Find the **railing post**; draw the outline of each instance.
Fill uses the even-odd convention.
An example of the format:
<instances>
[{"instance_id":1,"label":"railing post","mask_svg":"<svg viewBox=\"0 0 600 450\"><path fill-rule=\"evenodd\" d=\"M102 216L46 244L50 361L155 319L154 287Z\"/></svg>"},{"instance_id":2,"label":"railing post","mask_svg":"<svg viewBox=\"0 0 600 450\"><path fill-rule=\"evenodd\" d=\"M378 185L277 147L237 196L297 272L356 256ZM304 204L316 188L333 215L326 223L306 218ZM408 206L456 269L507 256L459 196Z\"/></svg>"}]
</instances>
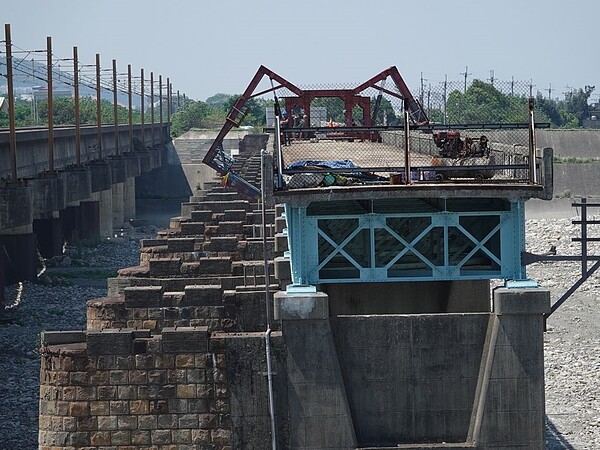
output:
<instances>
[{"instance_id":1,"label":"railing post","mask_svg":"<svg viewBox=\"0 0 600 450\"><path fill-rule=\"evenodd\" d=\"M529 182L537 185L536 156L536 149L535 130L534 107L534 98L530 96L529 101Z\"/></svg>"},{"instance_id":2,"label":"railing post","mask_svg":"<svg viewBox=\"0 0 600 450\"><path fill-rule=\"evenodd\" d=\"M403 102L404 104L403 112L404 122L404 143L405 151L404 155L405 175L405 184L409 185L411 182L410 154L410 127L409 108L409 104L408 99L405 98Z\"/></svg>"},{"instance_id":3,"label":"railing post","mask_svg":"<svg viewBox=\"0 0 600 450\"><path fill-rule=\"evenodd\" d=\"M588 253L587 244L587 198L584 197L580 199L581 205L581 252L582 258L581 260L582 264L581 268L582 274L582 278L587 278L587 251Z\"/></svg>"}]
</instances>

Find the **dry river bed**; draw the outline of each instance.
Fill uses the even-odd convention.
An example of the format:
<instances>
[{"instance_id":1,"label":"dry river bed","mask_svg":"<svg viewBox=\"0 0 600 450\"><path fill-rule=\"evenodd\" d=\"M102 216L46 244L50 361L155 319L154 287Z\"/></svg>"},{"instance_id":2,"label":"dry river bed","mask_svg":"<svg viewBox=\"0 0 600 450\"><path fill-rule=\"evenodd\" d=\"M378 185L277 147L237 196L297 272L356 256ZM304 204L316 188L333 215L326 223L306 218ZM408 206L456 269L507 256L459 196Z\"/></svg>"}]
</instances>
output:
<instances>
[{"instance_id":1,"label":"dry river bed","mask_svg":"<svg viewBox=\"0 0 600 450\"><path fill-rule=\"evenodd\" d=\"M54 262L65 268L72 268L71 276L64 276L70 270L60 271L63 275L50 271L45 283L25 283L20 291L16 285L5 288L7 303L19 302L8 309L6 319L0 322L0 450L37 449L39 370L39 333L43 330L83 329L85 325L85 301L107 295L101 280L118 268L137 265L139 261L139 239L155 236L156 228L142 227L126 231L122 236L92 248L67 248L67 257ZM595 274L562 306L549 318L545 340L547 434L548 449L600 449L600 304L600 278ZM526 222L528 252L544 253L554 244L559 255L578 255L580 250L579 245L571 242L571 237L579 236L579 229L568 219L531 219ZM528 267L528 275L551 290L554 302L576 281L580 274L580 263L537 263ZM592 254L600 254L599 249L592 249Z\"/></svg>"}]
</instances>

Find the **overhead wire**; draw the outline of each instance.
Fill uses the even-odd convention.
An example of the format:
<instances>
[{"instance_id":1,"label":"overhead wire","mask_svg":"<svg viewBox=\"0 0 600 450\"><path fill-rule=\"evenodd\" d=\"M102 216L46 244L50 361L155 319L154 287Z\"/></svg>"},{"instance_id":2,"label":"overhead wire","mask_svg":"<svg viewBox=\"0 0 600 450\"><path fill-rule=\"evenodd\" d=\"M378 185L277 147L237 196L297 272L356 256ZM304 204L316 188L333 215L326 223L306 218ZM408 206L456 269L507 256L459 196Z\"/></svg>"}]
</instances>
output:
<instances>
[{"instance_id":1,"label":"overhead wire","mask_svg":"<svg viewBox=\"0 0 600 450\"><path fill-rule=\"evenodd\" d=\"M44 53L48 51L44 50L26 50L21 48L12 42L12 47L17 50L12 53L26 53L25 57L18 59L18 63L12 67L14 71L46 83L47 78L36 75L36 69L31 70L27 70L23 62L28 61L27 57L33 53ZM65 61L72 60L72 58L57 58L55 54L51 52L51 58L53 62L51 70L54 78L56 75L56 82L64 84L73 88L75 80L72 71L60 69L60 61ZM80 85L97 91L97 85L94 78L82 77L78 80ZM113 93L112 81L100 79L100 88ZM116 91L127 95L130 91L124 87L118 87ZM141 96L141 90L132 89L132 94ZM117 80L117 84L125 85L127 82ZM165 98L164 94L160 91L158 98L162 97ZM5 62L0 62L0 66L8 66ZM47 65L42 63L41 66L46 67L45 73L47 74ZM110 69L100 69L105 72L112 70ZM152 96L144 94L145 99ZM37 61L32 58L31 62ZM155 84L159 83L156 80Z\"/></svg>"}]
</instances>

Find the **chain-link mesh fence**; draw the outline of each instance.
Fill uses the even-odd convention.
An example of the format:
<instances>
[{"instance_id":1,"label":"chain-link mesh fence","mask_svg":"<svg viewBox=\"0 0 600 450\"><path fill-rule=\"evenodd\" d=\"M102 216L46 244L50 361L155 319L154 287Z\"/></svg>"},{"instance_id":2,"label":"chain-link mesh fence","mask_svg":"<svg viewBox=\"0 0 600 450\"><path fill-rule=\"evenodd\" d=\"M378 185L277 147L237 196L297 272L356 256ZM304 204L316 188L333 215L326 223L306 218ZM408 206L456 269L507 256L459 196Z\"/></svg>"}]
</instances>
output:
<instances>
[{"instance_id":1,"label":"chain-link mesh fence","mask_svg":"<svg viewBox=\"0 0 600 450\"><path fill-rule=\"evenodd\" d=\"M493 84L475 80L468 85L455 82L445 82L413 93L413 97L420 103L428 121L425 125L411 120L407 141L404 126L404 96L395 83L388 80L355 93L351 100L341 94L353 86L311 87L307 90L314 92L339 90L340 96L311 97L309 109L305 101L288 92L283 94L282 102L284 106L281 125L282 157L286 188L296 188L337 185L396 184L405 183L408 172L413 183L450 181L457 182L528 182L530 177L529 165L530 145L529 109L530 85L522 82L497 82ZM408 110L409 116L414 117L414 111Z\"/></svg>"}]
</instances>

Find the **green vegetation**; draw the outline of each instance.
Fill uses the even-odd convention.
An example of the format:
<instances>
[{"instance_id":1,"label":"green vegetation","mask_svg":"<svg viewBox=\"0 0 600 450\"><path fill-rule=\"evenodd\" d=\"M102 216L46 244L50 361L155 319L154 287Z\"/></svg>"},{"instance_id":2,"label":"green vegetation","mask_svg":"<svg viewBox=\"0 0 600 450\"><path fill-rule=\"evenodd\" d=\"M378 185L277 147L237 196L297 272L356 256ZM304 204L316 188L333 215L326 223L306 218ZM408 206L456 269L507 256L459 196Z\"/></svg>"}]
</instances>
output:
<instances>
[{"instance_id":1,"label":"green vegetation","mask_svg":"<svg viewBox=\"0 0 600 450\"><path fill-rule=\"evenodd\" d=\"M448 95L446 111L449 123L522 123L528 121L528 96L515 96L502 93L492 85L475 79L465 92L453 91ZM538 93L535 102L535 122L546 122L556 128L576 128L582 126L583 120L589 118L589 111L588 100L594 90L594 86L586 86L585 89L574 90L566 94L564 100L557 101L544 98L541 93Z\"/></svg>"},{"instance_id":2,"label":"green vegetation","mask_svg":"<svg viewBox=\"0 0 600 450\"><path fill-rule=\"evenodd\" d=\"M504 93L491 84L480 80L474 80L466 90L452 90L438 106L427 108L427 114L433 123L523 123L528 121L528 96ZM178 136L193 128L221 128L240 95L218 93L204 101L195 101L185 97L172 117L172 135ZM549 122L553 128L579 128L590 115L588 101L595 88L591 85L584 88L572 90L565 94L564 100L550 100L538 93L535 100L535 118L537 122ZM28 101L15 100L15 122L18 127L46 125L48 118L47 100L39 100L35 105ZM256 97L249 100L238 114L237 120L241 119L240 125L262 128L265 124L265 108L273 105L275 101ZM402 122L397 110L384 95L380 100L375 95L371 100L371 114L376 113L373 124L396 126ZM75 121L73 98L69 97L54 98L54 125L73 125ZM327 108L327 117L337 122L344 122L344 102L338 98L315 98L311 106ZM96 123L96 102L94 98L82 97L80 101L81 125L92 125ZM101 105L102 123L114 122L112 102L103 100ZM117 106L119 123L128 123L128 108ZM8 113L0 110L0 127L8 127ZM352 115L358 122L364 118L361 108L355 107ZM134 123L141 123L140 111L134 111L133 118Z\"/></svg>"},{"instance_id":3,"label":"green vegetation","mask_svg":"<svg viewBox=\"0 0 600 450\"><path fill-rule=\"evenodd\" d=\"M176 137L192 129L221 128L225 121L227 116L240 96L220 93L206 99L206 102L187 99L172 116L172 134ZM259 128L265 126L265 108L274 104L273 100L266 100L258 98L248 100L244 106L242 113L237 115L237 121L244 115L240 125L250 126Z\"/></svg>"},{"instance_id":4,"label":"green vegetation","mask_svg":"<svg viewBox=\"0 0 600 450\"><path fill-rule=\"evenodd\" d=\"M29 101L21 100L15 100L15 123L17 127L22 127L48 124L48 103L46 99L37 102L37 115L32 107L36 106ZM71 97L60 97L53 100L53 121L54 125L75 125L75 116L74 99ZM80 123L83 125L92 125L96 124L96 100L86 97L80 98ZM101 114L103 123L114 123L114 110L113 103L103 100L101 103ZM118 123L128 123L128 109L121 106L117 106ZM0 111L0 127L9 127L9 122L8 112ZM141 116L138 111L134 111L132 117L134 123L141 123Z\"/></svg>"}]
</instances>

